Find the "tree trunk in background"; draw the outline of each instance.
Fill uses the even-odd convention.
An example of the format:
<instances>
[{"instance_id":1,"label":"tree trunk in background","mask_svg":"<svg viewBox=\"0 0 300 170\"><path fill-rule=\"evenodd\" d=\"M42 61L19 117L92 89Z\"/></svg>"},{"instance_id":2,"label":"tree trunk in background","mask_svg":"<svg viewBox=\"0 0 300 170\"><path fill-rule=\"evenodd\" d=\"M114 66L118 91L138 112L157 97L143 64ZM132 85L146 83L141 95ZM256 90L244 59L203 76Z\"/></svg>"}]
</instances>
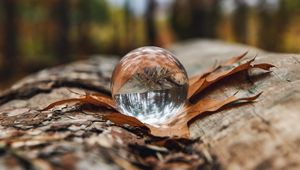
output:
<instances>
[{"instance_id":1,"label":"tree trunk in background","mask_svg":"<svg viewBox=\"0 0 300 170\"><path fill-rule=\"evenodd\" d=\"M189 38L190 34L189 27L191 21L189 3L188 1L175 1L172 6L171 9L170 19L170 23L177 39L182 40Z\"/></svg>"},{"instance_id":2,"label":"tree trunk in background","mask_svg":"<svg viewBox=\"0 0 300 170\"><path fill-rule=\"evenodd\" d=\"M235 34L235 38L237 42L243 43L246 44L247 42L247 29L248 23L247 25L248 19L248 13L249 9L245 1L239 0L235 0L235 2L237 5L237 7L235 11L234 10L233 19L233 30Z\"/></svg>"},{"instance_id":3,"label":"tree trunk in background","mask_svg":"<svg viewBox=\"0 0 300 170\"><path fill-rule=\"evenodd\" d=\"M157 5L156 1L154 0L150 0L147 2L149 2L147 7L145 19L146 29L147 32L146 33L148 40L148 45L156 45L157 41L157 33L155 19L155 12Z\"/></svg>"},{"instance_id":4,"label":"tree trunk in background","mask_svg":"<svg viewBox=\"0 0 300 170\"><path fill-rule=\"evenodd\" d=\"M279 5L280 5L278 10L277 11L275 18L276 22L276 26L275 26L277 33L276 32L277 38L275 41L278 43L276 48L278 49L275 51L283 51L285 47L284 48L285 41L284 43L285 39L284 38L286 37L285 33L286 33L289 26L290 21L292 16L289 14L291 14L288 8L286 7L288 6L287 3L289 3L285 0L280 0Z\"/></svg>"},{"instance_id":5,"label":"tree trunk in background","mask_svg":"<svg viewBox=\"0 0 300 170\"><path fill-rule=\"evenodd\" d=\"M190 1L191 17L191 21L190 28L189 33L190 31L190 36L188 37L205 37L206 33L205 33L207 29L207 25L205 24L206 20L206 16L207 14L204 8L203 0L192 0Z\"/></svg>"},{"instance_id":6,"label":"tree trunk in background","mask_svg":"<svg viewBox=\"0 0 300 170\"><path fill-rule=\"evenodd\" d=\"M266 8L266 0L263 0L260 2L259 9L260 10L258 14L259 24L258 41L259 47L264 48L262 49L270 50L274 49L274 44L275 42L272 36L274 35L272 32L272 30L274 30L273 25L274 22L272 20L272 15ZM272 29L270 29L271 27Z\"/></svg>"},{"instance_id":7,"label":"tree trunk in background","mask_svg":"<svg viewBox=\"0 0 300 170\"><path fill-rule=\"evenodd\" d=\"M260 10L258 19L260 24L259 31L259 36L258 43L261 48L272 51L279 51L283 48L284 34L286 31L290 19L288 11L286 10L286 6L285 6L287 2L285 0L281 0L279 4L279 9L275 11L276 10L268 10L268 5L267 0L261 0L259 6Z\"/></svg>"},{"instance_id":8,"label":"tree trunk in background","mask_svg":"<svg viewBox=\"0 0 300 170\"><path fill-rule=\"evenodd\" d=\"M121 54L120 38L120 33L118 27L119 26L117 21L115 19L111 19L114 21L112 21L113 29L113 35L112 40L113 38L112 44L110 48L112 49L108 50L111 52L109 53L116 54Z\"/></svg>"},{"instance_id":9,"label":"tree trunk in background","mask_svg":"<svg viewBox=\"0 0 300 170\"><path fill-rule=\"evenodd\" d=\"M125 18L124 22L126 35L125 42L126 40L126 45L125 49L128 51L132 49L136 46L135 43L135 34L136 34L135 30L135 26L133 26L133 20L134 20L131 9L131 4L130 0L126 0L125 2L124 11Z\"/></svg>"},{"instance_id":10,"label":"tree trunk in background","mask_svg":"<svg viewBox=\"0 0 300 170\"><path fill-rule=\"evenodd\" d=\"M210 6L210 14L208 18L209 26L210 27L208 31L208 38L216 38L218 37L217 32L219 22L222 14L221 13L221 0L212 0Z\"/></svg>"},{"instance_id":11,"label":"tree trunk in background","mask_svg":"<svg viewBox=\"0 0 300 170\"><path fill-rule=\"evenodd\" d=\"M69 1L70 0L58 0L54 12L55 18L57 22L58 27L57 34L56 51L56 55L62 63L66 63L66 62L70 61L70 45L69 38L70 20L69 15L70 11L69 6L70 8Z\"/></svg>"},{"instance_id":12,"label":"tree trunk in background","mask_svg":"<svg viewBox=\"0 0 300 170\"><path fill-rule=\"evenodd\" d=\"M175 1L173 5L170 20L171 24L179 39L198 38L196 37L205 38L217 38L217 31L219 22L221 15L220 0L213 0L209 1L201 0L191 0L189 1Z\"/></svg>"},{"instance_id":13,"label":"tree trunk in background","mask_svg":"<svg viewBox=\"0 0 300 170\"><path fill-rule=\"evenodd\" d=\"M16 1L14 0L3 0L2 3L3 3L4 17L3 28L4 26L4 42L3 55L4 57L3 64L0 68L0 79L5 79L3 80L10 78L16 68L15 68L17 53L17 36L16 15Z\"/></svg>"},{"instance_id":14,"label":"tree trunk in background","mask_svg":"<svg viewBox=\"0 0 300 170\"><path fill-rule=\"evenodd\" d=\"M79 10L78 8L79 15L78 34L78 38L76 47L77 55L81 56L79 57L86 55L90 52L91 52L90 37L89 39L90 23L91 19L89 6L89 2L82 0L80 0L79 3Z\"/></svg>"}]
</instances>

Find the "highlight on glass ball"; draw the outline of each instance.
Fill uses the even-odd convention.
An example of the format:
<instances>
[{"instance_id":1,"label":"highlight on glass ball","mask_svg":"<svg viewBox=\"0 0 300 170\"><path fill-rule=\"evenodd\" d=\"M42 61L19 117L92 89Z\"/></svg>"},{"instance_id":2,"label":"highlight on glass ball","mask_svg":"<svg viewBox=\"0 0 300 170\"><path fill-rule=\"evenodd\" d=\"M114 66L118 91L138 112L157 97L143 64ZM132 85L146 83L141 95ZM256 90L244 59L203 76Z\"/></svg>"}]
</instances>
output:
<instances>
[{"instance_id":1,"label":"highlight on glass ball","mask_svg":"<svg viewBox=\"0 0 300 170\"><path fill-rule=\"evenodd\" d=\"M171 117L176 115L181 109L187 97L188 87L188 79L187 74L183 66L173 54L163 48L148 46L150 47L142 47L134 50L125 55L116 66L113 72L111 83L112 96L120 112L126 115L132 116L147 124L156 125L160 125L167 121Z\"/></svg>"}]
</instances>

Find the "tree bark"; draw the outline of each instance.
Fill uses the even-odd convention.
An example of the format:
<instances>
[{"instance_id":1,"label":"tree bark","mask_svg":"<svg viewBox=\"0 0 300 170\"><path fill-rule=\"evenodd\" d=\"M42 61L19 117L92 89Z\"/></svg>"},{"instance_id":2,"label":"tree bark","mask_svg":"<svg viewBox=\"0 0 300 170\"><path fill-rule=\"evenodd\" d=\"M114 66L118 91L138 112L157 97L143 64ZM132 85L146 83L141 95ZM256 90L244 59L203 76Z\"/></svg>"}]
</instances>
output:
<instances>
[{"instance_id":1,"label":"tree bark","mask_svg":"<svg viewBox=\"0 0 300 170\"><path fill-rule=\"evenodd\" d=\"M112 57L98 57L50 69L45 69L18 82L0 95L0 169L135 169L253 169L257 170L274 169L300 169L300 117L299 113L300 107L300 55L292 54L277 54L267 52L247 46L230 44L217 41L191 41L173 46L172 50L186 68L190 76L199 72L203 72L212 66L217 61L221 61L249 50L248 58L258 54L256 62L267 62L277 66L269 73L254 70L246 74L237 74L230 78L225 79L204 93L213 98L225 98L237 92L251 95L263 92L256 102L249 104L240 104L235 107L228 107L219 112L202 115L190 125L190 130L193 140L168 140L164 146L154 146L153 141L161 139L143 133L141 129L128 126L118 126L109 121L104 121L100 115L109 114L107 110L93 107L94 111L86 111L71 104L60 106L51 111L39 111L44 107L55 101L79 96L75 93L94 92L100 92L110 96L109 82L112 69L119 59Z\"/></svg>"}]
</instances>

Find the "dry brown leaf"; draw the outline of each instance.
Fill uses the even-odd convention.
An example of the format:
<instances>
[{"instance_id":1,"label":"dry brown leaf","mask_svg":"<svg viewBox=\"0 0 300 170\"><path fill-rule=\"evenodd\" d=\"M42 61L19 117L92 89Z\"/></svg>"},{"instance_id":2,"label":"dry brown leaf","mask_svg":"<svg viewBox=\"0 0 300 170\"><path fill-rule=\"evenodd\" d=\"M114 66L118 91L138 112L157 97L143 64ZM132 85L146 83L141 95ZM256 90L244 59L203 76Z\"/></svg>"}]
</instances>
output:
<instances>
[{"instance_id":1,"label":"dry brown leaf","mask_svg":"<svg viewBox=\"0 0 300 170\"><path fill-rule=\"evenodd\" d=\"M115 123L116 124L121 126L127 124L131 126L143 128L147 130L149 130L149 128L143 123L134 117L129 116L122 114L118 112L115 112L111 113L103 115L103 117L105 120L109 120Z\"/></svg>"},{"instance_id":2,"label":"dry brown leaf","mask_svg":"<svg viewBox=\"0 0 300 170\"><path fill-rule=\"evenodd\" d=\"M145 129L155 136L164 137L168 137L189 138L189 133L188 124L201 114L208 112L215 112L227 105L233 103L240 101L249 102L253 101L259 97L261 93L254 96L248 97L239 98L234 95L224 100L207 99L207 98L198 101L194 101L194 104L187 102L182 112L168 122L158 127L142 123L137 119L133 117L124 115L118 112L115 105L113 101L110 97L100 94L87 94L79 98L75 98L58 101L47 106L44 110L48 110L58 105L64 104L70 102L87 103L108 108L115 110L112 113L103 115L104 120L109 120L116 124L120 126L128 125ZM191 101L199 95L203 90L207 88L211 85L224 78L228 77L233 74L254 68L259 68L265 70L271 70L269 69L275 66L266 63L256 64L252 64L255 58L245 62L240 61L247 53L247 52L243 54L232 58L226 61L211 69L207 72L201 75L195 76L189 79L189 84L188 101Z\"/></svg>"},{"instance_id":3,"label":"dry brown leaf","mask_svg":"<svg viewBox=\"0 0 300 170\"><path fill-rule=\"evenodd\" d=\"M234 95L224 100L220 101L221 100L207 99L201 100L196 104L191 105L186 107L182 113L181 113L172 120L167 124L161 127L157 127L149 126L152 135L163 137L165 136L174 137L188 138L189 136L188 123L196 117L203 113L208 112L215 112L227 105L238 101L250 102L253 101L258 98L261 94L260 92L259 94L254 96L248 97L238 98Z\"/></svg>"},{"instance_id":4,"label":"dry brown leaf","mask_svg":"<svg viewBox=\"0 0 300 170\"><path fill-rule=\"evenodd\" d=\"M243 58L248 54L248 51L246 51L246 52L240 55L233 57L228 60L227 60L221 64L219 65L222 66L228 66L233 64L239 61Z\"/></svg>"},{"instance_id":5,"label":"dry brown leaf","mask_svg":"<svg viewBox=\"0 0 300 170\"><path fill-rule=\"evenodd\" d=\"M241 55L234 57L233 57L230 59L224 62L217 66L213 67L208 71L202 74L194 76L190 78L189 79L189 83L190 87L188 88L191 88L191 85L195 83L202 78L208 75L219 68L223 66L224 68L224 66L228 66L237 62L247 55L248 52L246 52Z\"/></svg>"},{"instance_id":6,"label":"dry brown leaf","mask_svg":"<svg viewBox=\"0 0 300 170\"><path fill-rule=\"evenodd\" d=\"M254 58L250 60L237 66L230 67L229 63L232 63L233 59L230 59L231 62L224 62L226 63L218 67L211 72L206 73L203 75L193 77L190 81L188 96L188 100L191 101L202 91L210 85L224 78L241 71L248 70L252 68L258 68L266 70L268 70L274 66L270 64L265 63L252 65L250 64L256 59ZM235 58L237 63L242 57L234 57ZM235 64L234 62L233 65Z\"/></svg>"},{"instance_id":7,"label":"dry brown leaf","mask_svg":"<svg viewBox=\"0 0 300 170\"><path fill-rule=\"evenodd\" d=\"M93 94L88 94L84 95L79 98L74 98L62 100L52 103L46 107L41 110L42 111L48 110L53 108L56 106L69 103L74 102L82 104L86 103L96 105L94 106L99 106L109 108L107 109L112 109L116 110L116 107L114 102L111 97L98 93L91 93Z\"/></svg>"}]
</instances>

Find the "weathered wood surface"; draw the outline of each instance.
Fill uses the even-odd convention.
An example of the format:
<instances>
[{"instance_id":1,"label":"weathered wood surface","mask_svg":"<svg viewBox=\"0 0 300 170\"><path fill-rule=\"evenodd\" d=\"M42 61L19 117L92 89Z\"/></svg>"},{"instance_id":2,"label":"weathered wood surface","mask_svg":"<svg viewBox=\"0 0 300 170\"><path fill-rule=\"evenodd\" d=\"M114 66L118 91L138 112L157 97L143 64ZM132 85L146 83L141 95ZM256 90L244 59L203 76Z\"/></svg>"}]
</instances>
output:
<instances>
[{"instance_id":1,"label":"weathered wood surface","mask_svg":"<svg viewBox=\"0 0 300 170\"><path fill-rule=\"evenodd\" d=\"M197 140L193 143L171 141L164 147L158 147L148 143L154 140L151 136L143 135L139 130L126 126L122 127L116 126L110 122L104 122L100 115L108 111L103 110L92 112L84 112L80 109L72 105L62 106L53 111L40 112L39 110L54 101L79 96L70 90L80 93L87 91L99 92L109 95L109 83L111 72L118 59L112 58L94 57L89 60L45 70L21 80L9 89L0 93L0 169L134 169L254 169L258 170L273 169L300 169L300 62L300 55L292 54L279 54L269 53L247 46L228 44L216 41L194 41L175 45L171 50L175 53L185 66L190 76L191 75L204 71L215 63L248 50L250 58L258 53L257 62L267 62L278 66L269 73L254 70L248 74L238 74L229 79L224 80L216 86L209 89L209 97L224 98L235 93L252 95L263 91L263 95L254 103L228 108L217 113L203 115L190 126L192 137Z\"/></svg>"}]
</instances>

